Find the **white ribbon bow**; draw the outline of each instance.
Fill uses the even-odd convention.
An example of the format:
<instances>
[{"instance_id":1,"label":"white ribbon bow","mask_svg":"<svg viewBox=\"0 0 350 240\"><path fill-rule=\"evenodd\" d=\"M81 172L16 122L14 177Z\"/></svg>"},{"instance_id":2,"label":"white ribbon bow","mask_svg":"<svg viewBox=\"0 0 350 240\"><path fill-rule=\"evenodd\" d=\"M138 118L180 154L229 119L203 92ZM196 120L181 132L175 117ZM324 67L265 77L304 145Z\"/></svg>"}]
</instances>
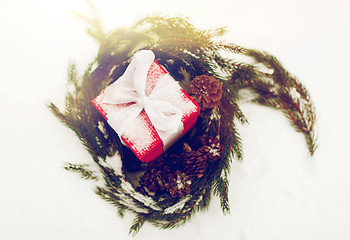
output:
<instances>
[{"instance_id":1,"label":"white ribbon bow","mask_svg":"<svg viewBox=\"0 0 350 240\"><path fill-rule=\"evenodd\" d=\"M132 127L134 121L141 112L144 109L150 120L157 131L161 139L167 138L169 134L178 132L183 130L183 124L181 120L182 116L182 112L176 106L165 100L170 91L177 91L181 88L176 81L168 74L163 75L159 80L157 84L149 95L147 97L145 90L148 71L155 58L155 56L153 52L149 50L141 50L135 54L131 62L123 75L114 83L105 90L104 95L103 102L109 104L119 104L132 103L126 106L127 110L127 116L117 116L123 118L121 123L116 131L120 136L130 127Z\"/></svg>"}]
</instances>

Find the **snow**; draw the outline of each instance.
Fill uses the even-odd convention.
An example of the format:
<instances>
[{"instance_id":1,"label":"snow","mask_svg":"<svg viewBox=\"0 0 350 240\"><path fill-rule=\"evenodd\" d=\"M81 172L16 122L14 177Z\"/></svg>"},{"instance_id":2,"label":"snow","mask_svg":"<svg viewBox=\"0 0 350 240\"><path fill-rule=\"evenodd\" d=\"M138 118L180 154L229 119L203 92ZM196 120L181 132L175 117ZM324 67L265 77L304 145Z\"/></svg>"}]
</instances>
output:
<instances>
[{"instance_id":1,"label":"snow","mask_svg":"<svg viewBox=\"0 0 350 240\"><path fill-rule=\"evenodd\" d=\"M274 0L264 1L189 1L179 0L175 4L157 0L124 2L120 7L116 5L118 1L92 0L96 5L105 29L110 30L120 26L128 26L149 13L182 14L191 18L196 26L205 28L227 26L230 32L224 38L247 47L265 50L277 56L291 73L296 75L308 89L315 104L318 118L319 147L314 156L310 157L302 135L294 131L285 117L278 111L241 101L240 105L250 124L239 127L244 149L244 158L242 162L233 161L231 166L229 194L231 215L222 215L218 197L213 197L210 205L206 211L197 213L181 228L170 230L160 230L146 223L134 239L180 239L295 240L346 240L350 238L350 227L349 156L350 114L348 110L348 90L350 86L348 79L350 29L349 0L324 1L309 0L281 1ZM66 73L69 62L76 62L80 75L97 54L97 45L85 32L85 24L67 12L71 10L89 14L88 8L83 0L66 1L16 0L0 2L1 54L0 62L1 70L0 106L2 111L0 121L2 170L0 176L0 187L2 194L0 200L0 239L10 240L31 239L132 239L128 234L134 215L127 213L123 219L119 218L114 207L98 197L94 192L93 182L80 179L76 174L65 171L63 167L65 162L94 164L92 159L71 130L62 125L49 111L45 105L51 100L62 108L64 104Z\"/></svg>"},{"instance_id":2,"label":"snow","mask_svg":"<svg viewBox=\"0 0 350 240\"><path fill-rule=\"evenodd\" d=\"M178 212L180 212L183 207L185 206L186 202L190 200L192 196L193 195L186 195L185 197L175 204L169 207L164 210L164 213L167 214Z\"/></svg>"}]
</instances>

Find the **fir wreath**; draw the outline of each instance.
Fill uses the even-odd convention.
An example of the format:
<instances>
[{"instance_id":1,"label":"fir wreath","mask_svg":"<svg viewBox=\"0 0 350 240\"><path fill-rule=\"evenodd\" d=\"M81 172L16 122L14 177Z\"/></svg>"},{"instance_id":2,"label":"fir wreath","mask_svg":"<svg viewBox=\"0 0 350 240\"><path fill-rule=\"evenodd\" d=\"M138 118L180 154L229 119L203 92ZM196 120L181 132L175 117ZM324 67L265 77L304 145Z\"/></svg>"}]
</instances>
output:
<instances>
[{"instance_id":1,"label":"fir wreath","mask_svg":"<svg viewBox=\"0 0 350 240\"><path fill-rule=\"evenodd\" d=\"M239 90L246 88L253 90L257 96L253 101L271 107L282 110L289 119L296 130L303 133L311 156L316 149L315 124L315 111L308 92L299 81L285 70L277 59L267 53L244 48L218 39L227 31L223 28L208 30L198 30L186 18L153 16L142 19L129 29L123 28L104 34L97 19L90 21L92 28L88 31L100 44L99 52L82 77L78 77L75 65L71 65L68 72L68 84L72 90L66 93L65 111L61 111L52 103L48 104L51 112L68 127L73 130L91 155L94 162L99 168L100 173L93 170L89 164L68 164L64 167L70 171L79 172L84 179L96 180L96 193L116 207L121 217L127 210L137 214L129 232L136 234L146 221L160 228L173 228L185 223L193 213L208 206L212 193L219 196L223 213L229 213L228 186L228 176L232 159L242 160L242 143L236 128L237 121L243 123L248 122L237 104ZM148 164L141 163L128 148L123 145L114 131L92 105L91 101L107 86L112 83L122 75L134 53L143 49L150 49L155 53L157 62L165 67L169 72L203 109L194 128L159 158ZM247 56L254 60L253 64L237 61L223 57L224 52ZM268 68L270 72L260 70L259 64ZM122 167L116 166L120 158L122 162ZM98 178L103 181L103 185L97 183Z\"/></svg>"}]
</instances>

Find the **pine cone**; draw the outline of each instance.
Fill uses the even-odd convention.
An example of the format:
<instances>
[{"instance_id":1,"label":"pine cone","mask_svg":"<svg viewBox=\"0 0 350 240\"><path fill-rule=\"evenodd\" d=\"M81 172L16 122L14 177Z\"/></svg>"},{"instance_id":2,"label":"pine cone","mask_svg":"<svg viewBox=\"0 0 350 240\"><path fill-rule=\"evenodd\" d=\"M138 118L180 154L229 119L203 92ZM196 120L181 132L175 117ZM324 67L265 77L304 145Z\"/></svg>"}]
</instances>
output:
<instances>
[{"instance_id":1,"label":"pine cone","mask_svg":"<svg viewBox=\"0 0 350 240\"><path fill-rule=\"evenodd\" d=\"M168 175L167 184L165 185L166 189L171 195L173 197L177 197L177 196L182 198L183 197L190 192L190 186L192 182L191 181L187 175L179 170L173 173Z\"/></svg>"},{"instance_id":2,"label":"pine cone","mask_svg":"<svg viewBox=\"0 0 350 240\"><path fill-rule=\"evenodd\" d=\"M212 108L218 105L222 96L222 87L221 83L217 79L212 76L200 75L202 76L197 76L191 81L189 86L188 89L188 93L194 100L203 110L208 108Z\"/></svg>"},{"instance_id":3,"label":"pine cone","mask_svg":"<svg viewBox=\"0 0 350 240\"><path fill-rule=\"evenodd\" d=\"M220 142L218 137L214 137L211 136L207 137L203 137L201 142L203 146L200 148L203 148L203 150L207 155L208 160L212 162L216 161L218 159L222 156L223 148L222 144Z\"/></svg>"},{"instance_id":4,"label":"pine cone","mask_svg":"<svg viewBox=\"0 0 350 240\"><path fill-rule=\"evenodd\" d=\"M184 170L187 175L191 177L197 178L201 178L207 168L208 164L206 155L201 151L199 150L200 151L195 151L188 153L184 154L183 158L185 163Z\"/></svg>"},{"instance_id":5,"label":"pine cone","mask_svg":"<svg viewBox=\"0 0 350 240\"><path fill-rule=\"evenodd\" d=\"M157 194L161 193L166 190L166 187L165 187L169 173L170 173L168 166L164 165L165 164L161 161L157 161L159 162L152 162L148 167L145 172L143 176L142 175L139 182L140 186L140 190L141 192L150 196L154 196Z\"/></svg>"}]
</instances>

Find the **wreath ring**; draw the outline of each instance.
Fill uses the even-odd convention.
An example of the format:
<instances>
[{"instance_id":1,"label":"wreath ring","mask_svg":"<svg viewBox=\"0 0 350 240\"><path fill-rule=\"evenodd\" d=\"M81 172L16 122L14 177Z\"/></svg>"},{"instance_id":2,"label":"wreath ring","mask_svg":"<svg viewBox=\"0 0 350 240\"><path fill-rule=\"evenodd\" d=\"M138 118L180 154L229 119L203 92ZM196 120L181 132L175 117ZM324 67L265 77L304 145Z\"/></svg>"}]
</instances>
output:
<instances>
[{"instance_id":1,"label":"wreath ring","mask_svg":"<svg viewBox=\"0 0 350 240\"><path fill-rule=\"evenodd\" d=\"M95 165L99 168L100 172L92 171L90 165L67 163L65 169L80 173L83 178L92 180L103 179L103 186L96 184L96 193L116 207L119 215L123 216L127 210L136 215L129 233L137 233L146 221L160 228L173 228L185 223L193 213L208 206L212 193L219 196L221 207L224 213L229 213L228 186L228 176L232 159L242 160L242 143L236 128L236 122L248 122L237 104L239 90L247 88L255 92L257 96L253 101L271 107L282 110L290 120L295 129L304 134L311 156L317 147L315 133L315 111L308 92L299 81L285 70L276 58L266 53L241 47L218 39L227 31L223 28L208 30L198 30L186 18L153 16L142 19L129 29L118 29L105 35L98 24L93 24L90 33L101 45L97 57L89 66L82 77L78 77L75 65L70 65L68 73L68 84L72 90L66 94L66 102L65 111L60 111L53 102L48 105L54 115L60 119L66 126L73 130L91 155ZM156 160L148 164L141 163L130 150L121 143L118 136L93 106L91 102L103 89L114 82L123 74L135 52L144 49L150 49L155 53L156 59L197 103L203 108L193 129ZM240 62L222 56L222 52L247 56L268 69L273 73L263 71L255 64ZM203 95L203 85L211 90L210 95Z\"/></svg>"}]
</instances>

